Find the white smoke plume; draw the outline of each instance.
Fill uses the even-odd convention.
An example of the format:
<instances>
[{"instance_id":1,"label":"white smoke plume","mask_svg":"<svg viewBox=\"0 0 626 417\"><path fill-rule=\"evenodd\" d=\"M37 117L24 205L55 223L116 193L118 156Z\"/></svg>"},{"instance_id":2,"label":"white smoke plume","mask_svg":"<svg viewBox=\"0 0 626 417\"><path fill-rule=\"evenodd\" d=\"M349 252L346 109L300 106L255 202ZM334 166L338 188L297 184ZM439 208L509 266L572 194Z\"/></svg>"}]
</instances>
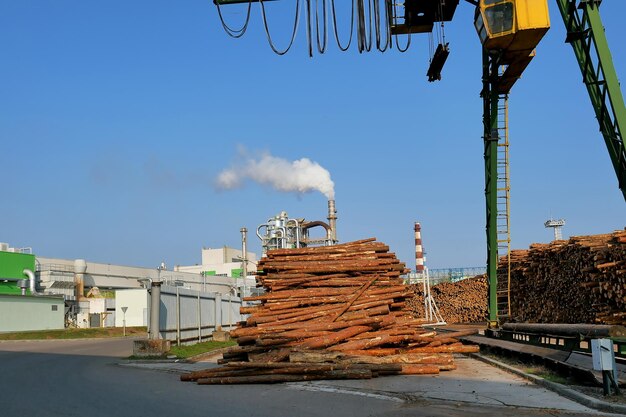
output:
<instances>
[{"instance_id":1,"label":"white smoke plume","mask_svg":"<svg viewBox=\"0 0 626 417\"><path fill-rule=\"evenodd\" d=\"M329 199L334 199L334 183L328 170L317 163L307 158L291 161L276 157L266 152L256 157L248 155L244 148L239 148L240 161L219 174L216 183L217 187L221 189L231 189L241 187L247 179L264 185L268 185L279 191L305 193L313 191L319 191Z\"/></svg>"}]
</instances>

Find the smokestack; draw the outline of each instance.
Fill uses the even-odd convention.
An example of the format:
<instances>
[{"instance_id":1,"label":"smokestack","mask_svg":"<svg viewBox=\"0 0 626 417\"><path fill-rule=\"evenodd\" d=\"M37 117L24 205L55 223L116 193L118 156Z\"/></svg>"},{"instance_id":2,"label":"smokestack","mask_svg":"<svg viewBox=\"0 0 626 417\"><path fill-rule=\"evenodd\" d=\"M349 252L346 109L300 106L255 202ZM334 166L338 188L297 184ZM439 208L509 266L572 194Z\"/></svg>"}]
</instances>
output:
<instances>
[{"instance_id":1,"label":"smokestack","mask_svg":"<svg viewBox=\"0 0 626 417\"><path fill-rule=\"evenodd\" d=\"M328 202L328 218L329 226L331 230L331 236L332 244L338 243L337 242L336 225L337 215L336 217L335 200L331 198Z\"/></svg>"},{"instance_id":2,"label":"smokestack","mask_svg":"<svg viewBox=\"0 0 626 417\"><path fill-rule=\"evenodd\" d=\"M416 273L421 274L424 272L424 260L422 243L421 236L421 224L416 222L414 227L415 233L415 253L416 269Z\"/></svg>"}]
</instances>

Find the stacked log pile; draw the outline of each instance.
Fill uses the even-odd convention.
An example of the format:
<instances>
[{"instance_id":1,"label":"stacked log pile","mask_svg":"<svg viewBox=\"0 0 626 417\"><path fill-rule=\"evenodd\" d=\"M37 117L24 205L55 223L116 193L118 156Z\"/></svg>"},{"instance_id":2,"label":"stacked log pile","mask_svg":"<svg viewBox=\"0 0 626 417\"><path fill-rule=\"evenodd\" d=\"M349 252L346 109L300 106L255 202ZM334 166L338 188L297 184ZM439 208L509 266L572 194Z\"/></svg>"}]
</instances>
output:
<instances>
[{"instance_id":1,"label":"stacked log pile","mask_svg":"<svg viewBox=\"0 0 626 417\"><path fill-rule=\"evenodd\" d=\"M458 323L483 323L487 321L488 287L486 275L480 275L475 277L455 282L443 282L431 287L431 294L444 320L449 324ZM413 286L416 296L408 302L410 309L417 315L424 315L424 308L423 291L422 286L418 284Z\"/></svg>"},{"instance_id":2,"label":"stacked log pile","mask_svg":"<svg viewBox=\"0 0 626 417\"><path fill-rule=\"evenodd\" d=\"M296 249L271 250L258 264L257 283L267 289L267 293L244 300L260 304L241 308L241 312L251 316L230 334L239 344L225 353L219 363L225 366L183 375L180 379L205 384L262 383L332 379L372 378L379 375L400 374L434 374L454 368L452 352L477 352L477 346L464 346L456 338L468 333L440 335L421 327L425 320L413 317L406 307L406 302L414 296L410 287L403 285L400 275L406 272L405 267L387 247L373 238L334 246Z\"/></svg>"},{"instance_id":3,"label":"stacked log pile","mask_svg":"<svg viewBox=\"0 0 626 417\"><path fill-rule=\"evenodd\" d=\"M555 323L626 324L626 231L617 231L609 234L572 237L568 240L556 241L549 244L532 244L528 250L512 251L511 262L511 302L512 314L517 322ZM500 259L500 271L504 266L504 259Z\"/></svg>"}]
</instances>

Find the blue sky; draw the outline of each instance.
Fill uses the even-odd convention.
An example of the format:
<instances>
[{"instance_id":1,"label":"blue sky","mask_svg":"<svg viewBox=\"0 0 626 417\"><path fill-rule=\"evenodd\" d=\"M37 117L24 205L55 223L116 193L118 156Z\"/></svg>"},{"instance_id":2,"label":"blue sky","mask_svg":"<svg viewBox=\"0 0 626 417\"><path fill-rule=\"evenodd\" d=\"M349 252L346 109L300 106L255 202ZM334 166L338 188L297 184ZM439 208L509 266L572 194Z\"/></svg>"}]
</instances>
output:
<instances>
[{"instance_id":1,"label":"blue sky","mask_svg":"<svg viewBox=\"0 0 626 417\"><path fill-rule=\"evenodd\" d=\"M428 37L414 37L410 51L358 54L355 48L343 54L332 43L327 54L308 58L302 24L294 48L286 56L276 56L267 45L257 4L254 8L248 33L236 41L225 35L211 1L132 1L2 1L0 9L0 128L2 187L0 210L0 240L16 246L31 246L40 257L78 258L107 263L148 266L198 263L201 247L240 246L240 227L252 229L280 211L311 220L326 218L326 200L320 193L288 194L253 184L239 190L216 191L214 178L236 158L238 146L292 160L308 157L330 171L336 190L339 240L346 241L374 237L389 244L402 260L414 267L413 223L420 220L430 268L484 265L485 259L483 157L480 90L481 62L480 46L472 25L473 7L463 2L445 32L452 51L440 83L427 83ZM549 241L552 233L542 225L549 216L567 219L564 236L610 232L625 226L625 206L570 45L564 44L565 32L554 1L550 1L552 26L527 71L511 92L510 109L513 247ZM626 46L621 21L626 12L626 2L605 1L601 9L618 76L626 77ZM277 2L267 9L279 46L285 43L293 13L293 2ZM222 9L228 22L240 22L244 13L240 5ZM345 14L339 21L342 37L349 26ZM252 238L252 249L261 252L256 238Z\"/></svg>"}]
</instances>

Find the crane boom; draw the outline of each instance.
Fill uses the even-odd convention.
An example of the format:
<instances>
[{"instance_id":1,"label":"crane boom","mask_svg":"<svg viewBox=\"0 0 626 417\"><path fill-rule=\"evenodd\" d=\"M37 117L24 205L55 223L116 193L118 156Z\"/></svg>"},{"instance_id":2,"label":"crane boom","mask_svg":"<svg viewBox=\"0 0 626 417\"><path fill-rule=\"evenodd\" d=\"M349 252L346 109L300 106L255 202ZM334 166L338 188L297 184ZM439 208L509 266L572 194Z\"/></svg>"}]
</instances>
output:
<instances>
[{"instance_id":1,"label":"crane boom","mask_svg":"<svg viewBox=\"0 0 626 417\"><path fill-rule=\"evenodd\" d=\"M576 4L577 0L556 0L567 30L566 42L571 44L580 67L586 87L588 92L618 180L618 185L626 201L626 151L623 134L626 130L626 108L608 44L599 11L601 0L583 0Z\"/></svg>"}]
</instances>

